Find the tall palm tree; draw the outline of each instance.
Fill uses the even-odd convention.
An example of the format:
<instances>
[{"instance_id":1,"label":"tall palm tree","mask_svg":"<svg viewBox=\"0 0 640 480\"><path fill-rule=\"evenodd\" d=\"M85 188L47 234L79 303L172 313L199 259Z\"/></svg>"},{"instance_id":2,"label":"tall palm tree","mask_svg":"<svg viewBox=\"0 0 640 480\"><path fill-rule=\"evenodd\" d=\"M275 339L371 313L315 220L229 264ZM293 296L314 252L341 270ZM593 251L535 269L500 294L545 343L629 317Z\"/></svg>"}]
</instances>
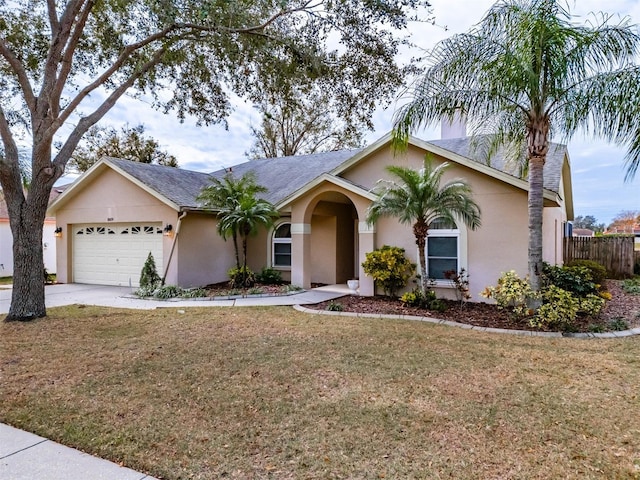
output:
<instances>
[{"instance_id":1,"label":"tall palm tree","mask_svg":"<svg viewBox=\"0 0 640 480\"><path fill-rule=\"evenodd\" d=\"M236 232L241 237L242 241L243 264L241 269L242 281L243 286L246 286L247 274L247 243L248 237L257 234L259 227L270 228L273 224L274 220L278 218L279 214L275 208L271 203L261 199L257 199L254 195L248 194L243 196L230 208L225 208L219 211L219 219L218 230L226 232Z\"/></svg>"},{"instance_id":2,"label":"tall palm tree","mask_svg":"<svg viewBox=\"0 0 640 480\"><path fill-rule=\"evenodd\" d=\"M256 183L255 175L251 172L248 172L238 179L231 173L227 173L224 177L220 178L215 177L211 179L212 184L204 188L198 197L198 201L205 207L214 210L218 211L218 217L221 218L235 211L239 203L243 197L253 197L259 193L267 192L266 188ZM238 243L238 231L232 223L230 224L220 221L217 225L217 233L226 241L230 236L233 242L237 269L241 268Z\"/></svg>"},{"instance_id":3,"label":"tall palm tree","mask_svg":"<svg viewBox=\"0 0 640 480\"><path fill-rule=\"evenodd\" d=\"M424 165L420 170L396 166L390 166L386 169L399 180L381 181L375 189L379 196L370 206L367 213L367 222L372 225L382 216L397 217L400 222L412 226L418 248L421 271L421 284L424 294L427 292L427 273L425 249L429 226L438 218L446 223L456 223L456 217L463 221L469 228L474 229L480 226L480 209L473 200L470 186L460 179L450 180L441 185L443 175L450 166L446 161L434 168L428 158L425 158Z\"/></svg>"},{"instance_id":4,"label":"tall palm tree","mask_svg":"<svg viewBox=\"0 0 640 480\"><path fill-rule=\"evenodd\" d=\"M568 139L579 129L622 143L630 143L627 177L633 176L640 162L639 108L635 105L640 94L640 69L632 64L639 49L640 39L626 19L614 25L608 15L599 16L586 26L575 26L568 11L561 7L559 0L509 0L497 2L469 33L453 36L439 43L430 54L430 66L409 92L411 99L396 112L394 124L394 145L406 146L410 133L424 125L435 123L446 117L450 119L461 112L481 128L489 125L493 132L490 153L500 145L511 147L504 150L525 152L529 179L528 208L529 219L528 262L529 276L534 290L539 290L542 264L543 171L552 132Z\"/></svg>"}]
</instances>

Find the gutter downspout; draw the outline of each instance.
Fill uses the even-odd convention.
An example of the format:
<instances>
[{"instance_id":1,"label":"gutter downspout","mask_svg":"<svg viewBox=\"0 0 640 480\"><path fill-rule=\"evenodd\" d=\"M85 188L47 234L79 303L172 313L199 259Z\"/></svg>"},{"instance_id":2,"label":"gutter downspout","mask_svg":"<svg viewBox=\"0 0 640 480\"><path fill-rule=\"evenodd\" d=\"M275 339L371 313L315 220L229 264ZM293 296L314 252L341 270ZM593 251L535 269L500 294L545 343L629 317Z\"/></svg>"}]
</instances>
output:
<instances>
[{"instance_id":1,"label":"gutter downspout","mask_svg":"<svg viewBox=\"0 0 640 480\"><path fill-rule=\"evenodd\" d=\"M179 233L182 220L187 216L188 212L185 210L179 215L176 227L176 229L173 241L167 263L166 268L165 266L164 274L161 280L161 285L164 286L166 278L170 265L171 261L175 248Z\"/></svg>"}]
</instances>

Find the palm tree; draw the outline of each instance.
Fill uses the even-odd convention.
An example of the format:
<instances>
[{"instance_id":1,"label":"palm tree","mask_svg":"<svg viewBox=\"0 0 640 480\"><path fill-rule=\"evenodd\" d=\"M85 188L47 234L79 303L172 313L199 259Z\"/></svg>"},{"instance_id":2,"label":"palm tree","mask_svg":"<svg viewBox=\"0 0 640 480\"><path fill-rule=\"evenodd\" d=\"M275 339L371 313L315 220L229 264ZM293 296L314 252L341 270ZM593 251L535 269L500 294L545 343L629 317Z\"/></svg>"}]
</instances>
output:
<instances>
[{"instance_id":1,"label":"palm tree","mask_svg":"<svg viewBox=\"0 0 640 480\"><path fill-rule=\"evenodd\" d=\"M397 217L402 224L411 224L418 248L421 271L421 285L424 293L427 294L427 274L425 249L429 226L437 219L450 224L455 224L456 217L463 221L469 228L474 229L480 226L480 209L473 200L470 186L460 179L450 180L441 185L443 175L450 165L445 162L433 168L428 158L425 158L424 165L420 170L396 166L390 166L386 169L400 181L381 181L376 188L380 196L368 207L367 222L372 225L382 216Z\"/></svg>"},{"instance_id":2,"label":"palm tree","mask_svg":"<svg viewBox=\"0 0 640 480\"><path fill-rule=\"evenodd\" d=\"M560 6L558 0L510 0L497 2L469 33L453 36L439 43L430 54L431 65L410 90L411 100L397 111L394 122L394 145L401 148L407 144L410 133L421 127L461 113L468 116L479 132L488 125L494 130L489 152L495 152L500 145L511 147L504 150L524 152L529 179L528 206L529 223L528 268L532 289L539 290L542 265L543 172L552 132L563 135L567 140L579 129L622 143L630 143L627 177L633 176L640 162L640 141L637 100L640 93L640 69L632 64L640 43L640 39L626 19L612 25L609 16L601 15L587 26L574 26L569 12Z\"/></svg>"},{"instance_id":3,"label":"palm tree","mask_svg":"<svg viewBox=\"0 0 640 480\"><path fill-rule=\"evenodd\" d=\"M278 218L279 214L272 204L262 199L258 199L252 194L245 194L230 208L220 209L219 218L218 231L229 232L236 232L241 237L242 241L243 264L241 269L238 264L242 277L242 285L246 287L247 275L247 241L249 236L257 234L259 227L270 228L273 224L274 220Z\"/></svg>"},{"instance_id":4,"label":"palm tree","mask_svg":"<svg viewBox=\"0 0 640 480\"><path fill-rule=\"evenodd\" d=\"M212 185L203 188L198 198L202 205L212 210L217 210L220 219L234 211L243 197L254 197L256 194L266 192L266 188L256 183L255 175L250 171L239 178L235 178L232 173L227 173L223 178L211 178ZM237 269L241 268L237 236L238 238L238 229L232 228L232 224L220 221L217 225L217 233L226 241L230 236L233 241Z\"/></svg>"}]
</instances>

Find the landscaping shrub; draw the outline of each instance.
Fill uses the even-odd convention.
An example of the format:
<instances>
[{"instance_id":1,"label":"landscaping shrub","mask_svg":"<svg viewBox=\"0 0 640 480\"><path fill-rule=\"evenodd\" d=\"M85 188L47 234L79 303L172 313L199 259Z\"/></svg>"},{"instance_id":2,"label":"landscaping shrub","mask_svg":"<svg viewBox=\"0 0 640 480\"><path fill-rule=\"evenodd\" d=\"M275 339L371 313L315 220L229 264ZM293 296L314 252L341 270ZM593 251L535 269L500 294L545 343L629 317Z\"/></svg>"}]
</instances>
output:
<instances>
[{"instance_id":1,"label":"landscaping shrub","mask_svg":"<svg viewBox=\"0 0 640 480\"><path fill-rule=\"evenodd\" d=\"M244 266L239 268L235 267L231 268L228 272L229 279L229 284L230 288L248 288L252 287L255 283L255 276L254 272L247 267Z\"/></svg>"},{"instance_id":2,"label":"landscaping shrub","mask_svg":"<svg viewBox=\"0 0 640 480\"><path fill-rule=\"evenodd\" d=\"M439 312L443 312L447 310L447 304L443 300L437 299L434 291L428 290L426 296L420 287L409 292L404 293L400 300L404 305L414 307L431 310Z\"/></svg>"},{"instance_id":3,"label":"landscaping shrub","mask_svg":"<svg viewBox=\"0 0 640 480\"><path fill-rule=\"evenodd\" d=\"M514 270L505 273L498 279L498 283L496 287L490 286L485 288L481 295L486 298L493 298L500 309L512 308L513 314L518 317L523 317L532 314L528 306L528 301L537 297L537 294L532 290L527 278L521 279Z\"/></svg>"},{"instance_id":4,"label":"landscaping shrub","mask_svg":"<svg viewBox=\"0 0 640 480\"><path fill-rule=\"evenodd\" d=\"M605 267L597 262L590 260L584 260L578 259L570 262L567 266L570 267L582 267L586 268L590 271L592 280L595 284L604 285L607 277L607 271Z\"/></svg>"},{"instance_id":5,"label":"landscaping shrub","mask_svg":"<svg viewBox=\"0 0 640 480\"><path fill-rule=\"evenodd\" d=\"M169 299L174 298L181 297L183 293L183 289L178 286L174 285L166 285L156 289L153 293L153 297L160 299Z\"/></svg>"},{"instance_id":6,"label":"landscaping shrub","mask_svg":"<svg viewBox=\"0 0 640 480\"><path fill-rule=\"evenodd\" d=\"M588 332L595 333L604 333L606 330L605 326L600 324L590 324L587 329Z\"/></svg>"},{"instance_id":7,"label":"landscaping shrub","mask_svg":"<svg viewBox=\"0 0 640 480\"><path fill-rule=\"evenodd\" d=\"M443 300L439 299L436 299L431 301L428 305L428 309L434 311L439 312L443 312L447 310L447 305Z\"/></svg>"},{"instance_id":8,"label":"landscaping shrub","mask_svg":"<svg viewBox=\"0 0 640 480\"><path fill-rule=\"evenodd\" d=\"M366 258L362 265L366 274L372 277L383 289L386 295L392 297L396 297L397 291L405 287L415 270L415 264L413 264L407 259L403 248L384 245L379 249L373 251L366 254Z\"/></svg>"},{"instance_id":9,"label":"landscaping shrub","mask_svg":"<svg viewBox=\"0 0 640 480\"><path fill-rule=\"evenodd\" d=\"M303 290L303 288L297 285L292 284L288 284L281 287L281 292L284 293L289 293L298 292Z\"/></svg>"},{"instance_id":10,"label":"landscaping shrub","mask_svg":"<svg viewBox=\"0 0 640 480\"><path fill-rule=\"evenodd\" d=\"M601 311L605 304L605 299L598 295L590 294L585 297L578 299L579 303L579 312L590 316L595 317L599 315Z\"/></svg>"},{"instance_id":11,"label":"landscaping shrub","mask_svg":"<svg viewBox=\"0 0 640 480\"><path fill-rule=\"evenodd\" d=\"M157 272L157 270L154 258L151 252L149 252L148 256L143 266L139 280L140 288L145 291L154 290L161 283L161 279Z\"/></svg>"},{"instance_id":12,"label":"landscaping shrub","mask_svg":"<svg viewBox=\"0 0 640 480\"><path fill-rule=\"evenodd\" d=\"M635 278L624 280L622 286L623 290L627 293L632 294L640 294L640 277L635 277Z\"/></svg>"},{"instance_id":13,"label":"landscaping shrub","mask_svg":"<svg viewBox=\"0 0 640 480\"><path fill-rule=\"evenodd\" d=\"M401 299L400 299L402 303L408 306L422 308L428 308L431 302L436 301L436 293L430 290L426 293L426 296L421 288L415 288L415 289L402 295Z\"/></svg>"},{"instance_id":14,"label":"landscaping shrub","mask_svg":"<svg viewBox=\"0 0 640 480\"><path fill-rule=\"evenodd\" d=\"M452 270L445 271L444 274L445 278L451 281L455 287L456 293L456 297L462 307L471 297L469 290L469 275L463 267L459 272Z\"/></svg>"},{"instance_id":15,"label":"landscaping shrub","mask_svg":"<svg viewBox=\"0 0 640 480\"><path fill-rule=\"evenodd\" d=\"M189 289L183 289L180 296L183 298L200 298L207 297L207 292L205 289L201 288L191 288Z\"/></svg>"},{"instance_id":16,"label":"landscaping shrub","mask_svg":"<svg viewBox=\"0 0 640 480\"><path fill-rule=\"evenodd\" d=\"M593 281L593 277L590 268L583 266L553 266L545 262L543 265L543 276L546 286L552 285L573 293L580 297L584 297L590 294L597 294L598 290L598 285Z\"/></svg>"},{"instance_id":17,"label":"landscaping shrub","mask_svg":"<svg viewBox=\"0 0 640 480\"><path fill-rule=\"evenodd\" d=\"M256 274L255 278L258 283L270 285L279 285L283 283L282 275L280 271L273 269L274 268L263 267L260 273Z\"/></svg>"},{"instance_id":18,"label":"landscaping shrub","mask_svg":"<svg viewBox=\"0 0 640 480\"><path fill-rule=\"evenodd\" d=\"M157 287L155 285L151 285L151 286L140 287L135 291L132 293L135 295L142 298L149 297L153 297L155 291Z\"/></svg>"},{"instance_id":19,"label":"landscaping shrub","mask_svg":"<svg viewBox=\"0 0 640 480\"><path fill-rule=\"evenodd\" d=\"M53 281L54 275L49 273L46 268L43 269L43 273L44 281L45 285L53 283Z\"/></svg>"},{"instance_id":20,"label":"landscaping shrub","mask_svg":"<svg viewBox=\"0 0 640 480\"><path fill-rule=\"evenodd\" d=\"M558 327L565 331L571 331L574 327L574 323L580 307L580 302L569 292L552 284L543 291L543 304L538 310L535 316L530 319L530 324L535 327Z\"/></svg>"},{"instance_id":21,"label":"landscaping shrub","mask_svg":"<svg viewBox=\"0 0 640 480\"><path fill-rule=\"evenodd\" d=\"M608 326L611 331L622 331L627 330L629 329L629 325L627 321L623 318L621 317L616 317L609 322Z\"/></svg>"},{"instance_id":22,"label":"landscaping shrub","mask_svg":"<svg viewBox=\"0 0 640 480\"><path fill-rule=\"evenodd\" d=\"M327 306L326 305L326 310L329 311L342 312L344 309L343 305L340 303L332 301L331 300Z\"/></svg>"}]
</instances>

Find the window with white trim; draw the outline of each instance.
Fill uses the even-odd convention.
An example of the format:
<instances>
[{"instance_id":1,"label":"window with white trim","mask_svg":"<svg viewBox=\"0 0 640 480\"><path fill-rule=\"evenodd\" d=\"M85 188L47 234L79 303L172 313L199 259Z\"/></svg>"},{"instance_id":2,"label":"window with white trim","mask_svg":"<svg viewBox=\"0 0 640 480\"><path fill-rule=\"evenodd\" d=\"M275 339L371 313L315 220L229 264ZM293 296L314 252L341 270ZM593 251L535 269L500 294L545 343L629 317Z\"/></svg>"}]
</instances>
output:
<instances>
[{"instance_id":1,"label":"window with white trim","mask_svg":"<svg viewBox=\"0 0 640 480\"><path fill-rule=\"evenodd\" d=\"M426 258L428 277L437 281L446 281L445 272L450 271L458 272L460 268L460 232L455 224L451 224L441 219L437 219L429 225L426 247Z\"/></svg>"},{"instance_id":2,"label":"window with white trim","mask_svg":"<svg viewBox=\"0 0 640 480\"><path fill-rule=\"evenodd\" d=\"M274 231L272 241L272 267L291 267L291 258L292 254L291 245L291 223L281 223Z\"/></svg>"}]
</instances>

